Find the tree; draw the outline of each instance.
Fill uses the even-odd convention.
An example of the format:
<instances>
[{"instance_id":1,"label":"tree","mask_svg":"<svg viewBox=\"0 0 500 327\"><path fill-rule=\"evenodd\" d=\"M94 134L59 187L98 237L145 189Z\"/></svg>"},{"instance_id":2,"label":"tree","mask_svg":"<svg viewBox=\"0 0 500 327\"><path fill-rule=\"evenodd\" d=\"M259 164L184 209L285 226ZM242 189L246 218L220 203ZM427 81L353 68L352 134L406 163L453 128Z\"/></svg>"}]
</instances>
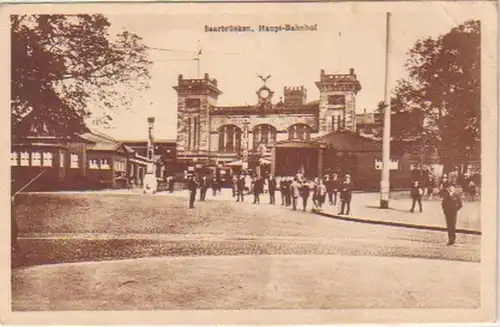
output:
<instances>
[{"instance_id":1,"label":"tree","mask_svg":"<svg viewBox=\"0 0 500 327\"><path fill-rule=\"evenodd\" d=\"M420 128L410 125L399 131L400 136L414 136L419 138L422 147L429 151L437 149L446 170L458 163L467 167L471 154L479 147L480 127L480 113L481 109L480 98L480 22L472 20L454 28L449 32L435 39L431 38L417 41L414 47L409 52L406 67L410 77L399 81L395 91L395 103L394 110L402 110L412 113L421 118Z\"/></svg>"},{"instance_id":2,"label":"tree","mask_svg":"<svg viewBox=\"0 0 500 327\"><path fill-rule=\"evenodd\" d=\"M141 43L141 38L126 30L115 36L109 35L110 22L102 15L12 15L11 20L11 110L12 132L14 136L21 136L27 132L21 123L28 114L34 124L43 124L57 135L69 135L87 130L84 121L92 117L96 122L108 123L117 109L128 106L131 100L129 94L131 89L142 90L148 87L150 62L147 58L147 47Z\"/></svg>"}]
</instances>

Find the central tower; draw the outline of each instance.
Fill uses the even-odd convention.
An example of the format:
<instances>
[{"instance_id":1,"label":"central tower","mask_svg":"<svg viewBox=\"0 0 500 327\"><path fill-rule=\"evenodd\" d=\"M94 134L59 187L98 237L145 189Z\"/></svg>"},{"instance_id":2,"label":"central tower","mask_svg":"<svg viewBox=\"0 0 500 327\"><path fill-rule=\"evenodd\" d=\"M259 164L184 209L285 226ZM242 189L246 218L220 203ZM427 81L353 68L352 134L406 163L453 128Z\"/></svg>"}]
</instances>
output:
<instances>
[{"instance_id":1,"label":"central tower","mask_svg":"<svg viewBox=\"0 0 500 327\"><path fill-rule=\"evenodd\" d=\"M179 75L177 85L173 87L176 90L178 98L177 105L177 148L178 158L182 160L198 160L203 161L208 159L210 144L210 132L209 128L210 124L210 108L215 107L217 103L218 96L222 93L218 88L216 79L210 79L209 75L205 74L203 79L184 79L183 75Z\"/></svg>"},{"instance_id":2,"label":"central tower","mask_svg":"<svg viewBox=\"0 0 500 327\"><path fill-rule=\"evenodd\" d=\"M320 92L319 107L319 134L322 135L330 132L345 131L356 132L356 113L355 98L357 94L361 89L361 86L352 68L351 67L349 74L326 74L324 70L321 70L320 79L316 84Z\"/></svg>"}]
</instances>

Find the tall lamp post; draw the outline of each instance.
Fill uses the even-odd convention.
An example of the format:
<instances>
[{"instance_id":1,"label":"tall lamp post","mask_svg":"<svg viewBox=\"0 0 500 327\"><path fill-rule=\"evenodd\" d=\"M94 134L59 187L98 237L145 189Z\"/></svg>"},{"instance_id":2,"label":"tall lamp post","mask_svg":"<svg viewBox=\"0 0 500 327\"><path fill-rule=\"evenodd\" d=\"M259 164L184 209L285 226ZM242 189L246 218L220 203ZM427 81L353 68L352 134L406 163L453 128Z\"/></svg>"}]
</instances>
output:
<instances>
[{"instance_id":1,"label":"tall lamp post","mask_svg":"<svg viewBox=\"0 0 500 327\"><path fill-rule=\"evenodd\" d=\"M385 68L385 91L384 100L385 104L384 117L383 131L382 164L382 170L380 188L380 208L384 209L389 208L390 180L390 148L391 126L391 113L390 92L390 88L388 87L389 79L389 61L390 25L390 19L391 15L388 11L386 15L386 45Z\"/></svg>"},{"instance_id":2,"label":"tall lamp post","mask_svg":"<svg viewBox=\"0 0 500 327\"><path fill-rule=\"evenodd\" d=\"M148 131L147 152L147 156L148 160L146 174L144 180L144 186L143 193L156 193L158 184L157 186L156 172L154 158L154 141L153 134L155 118L153 117L147 117L148 127Z\"/></svg>"},{"instance_id":3,"label":"tall lamp post","mask_svg":"<svg viewBox=\"0 0 500 327\"><path fill-rule=\"evenodd\" d=\"M148 156L147 156L150 162L148 164L148 174L152 174L157 175L155 174L154 153L154 139L153 135L155 118L153 117L149 117L147 118L148 124L148 137L147 150Z\"/></svg>"},{"instance_id":4,"label":"tall lamp post","mask_svg":"<svg viewBox=\"0 0 500 327\"><path fill-rule=\"evenodd\" d=\"M243 132L243 146L242 153L243 151L242 160L242 166L243 170L244 170L248 169L249 145L249 128L250 120L248 116L243 117L243 123L244 127Z\"/></svg>"}]
</instances>

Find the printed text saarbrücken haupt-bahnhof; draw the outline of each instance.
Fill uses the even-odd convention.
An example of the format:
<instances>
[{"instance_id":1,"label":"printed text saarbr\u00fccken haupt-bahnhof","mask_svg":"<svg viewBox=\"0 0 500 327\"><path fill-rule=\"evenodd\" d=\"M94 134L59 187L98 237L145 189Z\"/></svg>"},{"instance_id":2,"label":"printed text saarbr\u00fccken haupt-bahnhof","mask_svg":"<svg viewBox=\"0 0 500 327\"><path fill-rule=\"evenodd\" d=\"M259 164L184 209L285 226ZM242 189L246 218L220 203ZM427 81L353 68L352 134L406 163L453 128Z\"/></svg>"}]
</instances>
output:
<instances>
[{"instance_id":1,"label":"printed text saarbr\u00fccken haupt-bahnhof","mask_svg":"<svg viewBox=\"0 0 500 327\"><path fill-rule=\"evenodd\" d=\"M204 28L205 32L272 32L276 33L281 32L307 31L318 31L318 24L282 24L280 25L258 25L254 27L246 25L205 25Z\"/></svg>"}]
</instances>

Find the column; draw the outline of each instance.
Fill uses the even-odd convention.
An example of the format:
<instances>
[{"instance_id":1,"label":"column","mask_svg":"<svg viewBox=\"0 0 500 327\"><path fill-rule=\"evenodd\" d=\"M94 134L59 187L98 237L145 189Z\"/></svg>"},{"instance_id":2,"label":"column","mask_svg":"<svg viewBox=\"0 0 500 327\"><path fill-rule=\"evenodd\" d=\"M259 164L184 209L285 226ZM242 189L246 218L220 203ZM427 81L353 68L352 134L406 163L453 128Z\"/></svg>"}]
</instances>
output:
<instances>
[{"instance_id":1,"label":"column","mask_svg":"<svg viewBox=\"0 0 500 327\"><path fill-rule=\"evenodd\" d=\"M324 176L323 175L323 150L322 148L318 148L318 177Z\"/></svg>"}]
</instances>

